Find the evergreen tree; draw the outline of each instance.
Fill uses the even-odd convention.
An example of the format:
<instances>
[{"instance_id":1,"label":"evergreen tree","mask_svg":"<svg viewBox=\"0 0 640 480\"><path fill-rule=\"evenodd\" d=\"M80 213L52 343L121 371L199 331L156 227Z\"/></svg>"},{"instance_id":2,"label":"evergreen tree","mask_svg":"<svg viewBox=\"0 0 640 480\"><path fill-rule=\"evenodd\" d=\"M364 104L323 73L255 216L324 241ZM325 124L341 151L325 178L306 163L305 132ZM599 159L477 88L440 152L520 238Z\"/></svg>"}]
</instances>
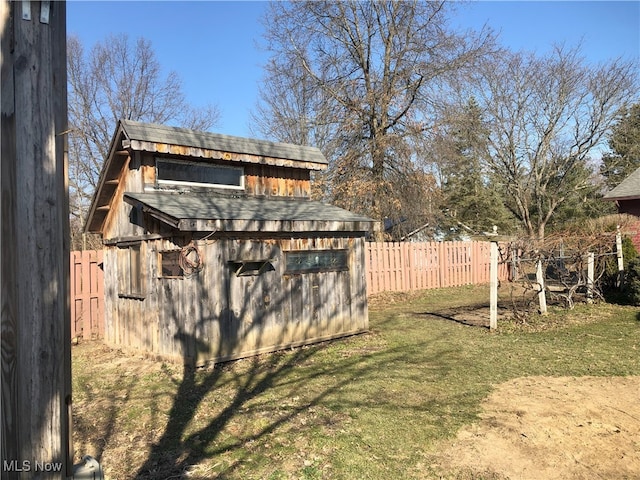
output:
<instances>
[{"instance_id":1,"label":"evergreen tree","mask_svg":"<svg viewBox=\"0 0 640 480\"><path fill-rule=\"evenodd\" d=\"M602 159L601 172L608 187L613 188L623 181L627 176L640 167L640 103L631 106L622 110L620 120L614 125L608 142L611 153L604 155Z\"/></svg>"},{"instance_id":2,"label":"evergreen tree","mask_svg":"<svg viewBox=\"0 0 640 480\"><path fill-rule=\"evenodd\" d=\"M505 206L501 194L500 184L487 176L483 168L482 158L486 151L487 130L483 123L480 107L472 97L459 114L453 116L452 124L441 141L441 146L443 155L441 159L442 189L449 212L451 227L459 231L461 228L469 233L491 231L494 225L498 226L500 232L506 233L513 230L514 220Z\"/></svg>"}]
</instances>

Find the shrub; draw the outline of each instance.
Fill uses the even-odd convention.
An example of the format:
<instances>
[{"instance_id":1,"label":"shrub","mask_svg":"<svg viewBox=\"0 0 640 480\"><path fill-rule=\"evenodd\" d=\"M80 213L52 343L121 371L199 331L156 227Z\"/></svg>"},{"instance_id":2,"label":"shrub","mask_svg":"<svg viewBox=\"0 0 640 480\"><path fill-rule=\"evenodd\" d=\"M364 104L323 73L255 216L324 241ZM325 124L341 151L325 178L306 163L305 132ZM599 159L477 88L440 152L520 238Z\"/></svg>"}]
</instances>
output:
<instances>
[{"instance_id":1,"label":"shrub","mask_svg":"<svg viewBox=\"0 0 640 480\"><path fill-rule=\"evenodd\" d=\"M625 281L621 292L625 303L629 303L635 305L640 305L640 258L636 257L628 262L628 264L625 270Z\"/></svg>"},{"instance_id":2,"label":"shrub","mask_svg":"<svg viewBox=\"0 0 640 480\"><path fill-rule=\"evenodd\" d=\"M636 304L640 303L640 257L631 239L624 236L622 243L622 247L624 266L624 275L625 281L622 288L617 287L618 273L617 258L614 256L607 257L603 276L601 280L601 286L603 294L607 300L617 303L626 303Z\"/></svg>"}]
</instances>

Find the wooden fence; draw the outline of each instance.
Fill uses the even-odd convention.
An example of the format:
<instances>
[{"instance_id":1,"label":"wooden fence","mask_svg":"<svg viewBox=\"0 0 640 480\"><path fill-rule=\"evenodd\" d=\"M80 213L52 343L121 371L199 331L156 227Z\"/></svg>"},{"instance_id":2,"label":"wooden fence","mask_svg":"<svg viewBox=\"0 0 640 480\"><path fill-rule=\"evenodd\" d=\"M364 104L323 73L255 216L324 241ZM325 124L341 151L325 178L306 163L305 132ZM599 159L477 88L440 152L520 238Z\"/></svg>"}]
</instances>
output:
<instances>
[{"instance_id":1,"label":"wooden fence","mask_svg":"<svg viewBox=\"0 0 640 480\"><path fill-rule=\"evenodd\" d=\"M71 339L80 338L89 339L102 338L104 334L104 287L102 263L103 251L77 251L71 252L70 263L71 317Z\"/></svg>"},{"instance_id":2,"label":"wooden fence","mask_svg":"<svg viewBox=\"0 0 640 480\"><path fill-rule=\"evenodd\" d=\"M491 242L470 241L472 242L453 241L447 242L404 243L386 242L368 243L366 251L367 294L369 295L385 291L406 291L476 284L489 283L490 251ZM497 277L503 281L508 279L508 266L500 263Z\"/></svg>"}]
</instances>

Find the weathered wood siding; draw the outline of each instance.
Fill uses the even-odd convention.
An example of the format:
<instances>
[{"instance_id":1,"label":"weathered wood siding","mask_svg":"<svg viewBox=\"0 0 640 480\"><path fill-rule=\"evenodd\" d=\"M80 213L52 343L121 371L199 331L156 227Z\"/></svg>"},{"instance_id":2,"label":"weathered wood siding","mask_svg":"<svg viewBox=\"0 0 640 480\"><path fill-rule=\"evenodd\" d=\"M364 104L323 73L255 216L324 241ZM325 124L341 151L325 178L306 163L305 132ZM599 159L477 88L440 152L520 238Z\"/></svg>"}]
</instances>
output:
<instances>
[{"instance_id":1,"label":"weathered wood siding","mask_svg":"<svg viewBox=\"0 0 640 480\"><path fill-rule=\"evenodd\" d=\"M126 192L140 192L144 191L144 185L141 164L141 157L140 152L134 152L128 156L120 173L118 180L117 192L113 199L110 209L110 213L106 221L103 237L105 239L116 237L124 237L144 234L144 229L132 221L131 215L132 207L124 202L123 195Z\"/></svg>"},{"instance_id":2,"label":"weathered wood siding","mask_svg":"<svg viewBox=\"0 0 640 480\"><path fill-rule=\"evenodd\" d=\"M264 165L245 165L245 192L251 195L275 197L283 196L290 197L309 198L311 193L310 178L310 174L308 170L285 167L281 167Z\"/></svg>"},{"instance_id":3,"label":"weathered wood siding","mask_svg":"<svg viewBox=\"0 0 640 480\"><path fill-rule=\"evenodd\" d=\"M142 218L136 218L131 206L122 199L124 192L138 193L155 188L156 175L155 164L155 157L148 153L133 151L125 160L117 182L117 192L110 207L110 212L105 226L104 239L120 238L143 235L147 231L159 232L163 228L159 226L153 227L153 221L142 227ZM241 192L250 196L274 197L309 198L311 194L310 189L310 174L307 170L295 168L269 165L243 164L245 175L245 188ZM210 162L228 166L228 162L220 161ZM144 221L149 222L149 218Z\"/></svg>"},{"instance_id":4,"label":"weathered wood siding","mask_svg":"<svg viewBox=\"0 0 640 480\"><path fill-rule=\"evenodd\" d=\"M249 234L238 234L233 238L219 234L205 240L195 241L203 260L203 270L190 278L159 278L157 252L182 246L192 239L180 238L175 244L166 239L150 241L146 247L144 267L148 281L147 294L143 300L118 297L117 247L109 247L105 253L106 315L105 339L110 343L153 353L179 361L201 364L210 360L226 360L365 331L368 327L364 262L364 239L359 237L297 238L250 238ZM345 271L293 274L285 274L284 251L348 249L349 269ZM236 276L230 266L230 261L271 259L273 269L254 276Z\"/></svg>"},{"instance_id":5,"label":"weathered wood siding","mask_svg":"<svg viewBox=\"0 0 640 480\"><path fill-rule=\"evenodd\" d=\"M273 197L293 197L306 198L310 197L310 172L304 169L281 166L243 163L235 162L235 166L243 166L245 178L245 187L243 193L250 195ZM134 180L127 190L129 192L139 192L149 188L154 188L156 180L155 159L153 155L143 153L140 162L133 162L129 165L131 170L140 170L140 173L133 174ZM222 160L210 160L206 163L217 165L229 166L231 162ZM182 160L192 161L192 158L182 158ZM181 157L166 157L175 159ZM140 151L135 153L140 155Z\"/></svg>"}]
</instances>

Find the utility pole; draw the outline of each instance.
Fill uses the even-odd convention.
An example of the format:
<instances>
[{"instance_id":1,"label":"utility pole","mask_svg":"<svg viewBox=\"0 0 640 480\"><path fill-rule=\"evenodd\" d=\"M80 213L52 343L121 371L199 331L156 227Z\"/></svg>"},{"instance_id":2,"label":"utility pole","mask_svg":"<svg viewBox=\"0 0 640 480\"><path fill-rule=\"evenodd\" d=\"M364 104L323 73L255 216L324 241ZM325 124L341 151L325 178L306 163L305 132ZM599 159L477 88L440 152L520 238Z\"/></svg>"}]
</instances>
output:
<instances>
[{"instance_id":1,"label":"utility pole","mask_svg":"<svg viewBox=\"0 0 640 480\"><path fill-rule=\"evenodd\" d=\"M67 114L66 31L66 3L61 1L16 1L0 0L1 58L1 182L0 219L1 229L0 256L2 313L1 320L2 365L1 390L1 479L60 479L72 475L71 423L71 360L69 300L69 230L66 149Z\"/></svg>"}]
</instances>

